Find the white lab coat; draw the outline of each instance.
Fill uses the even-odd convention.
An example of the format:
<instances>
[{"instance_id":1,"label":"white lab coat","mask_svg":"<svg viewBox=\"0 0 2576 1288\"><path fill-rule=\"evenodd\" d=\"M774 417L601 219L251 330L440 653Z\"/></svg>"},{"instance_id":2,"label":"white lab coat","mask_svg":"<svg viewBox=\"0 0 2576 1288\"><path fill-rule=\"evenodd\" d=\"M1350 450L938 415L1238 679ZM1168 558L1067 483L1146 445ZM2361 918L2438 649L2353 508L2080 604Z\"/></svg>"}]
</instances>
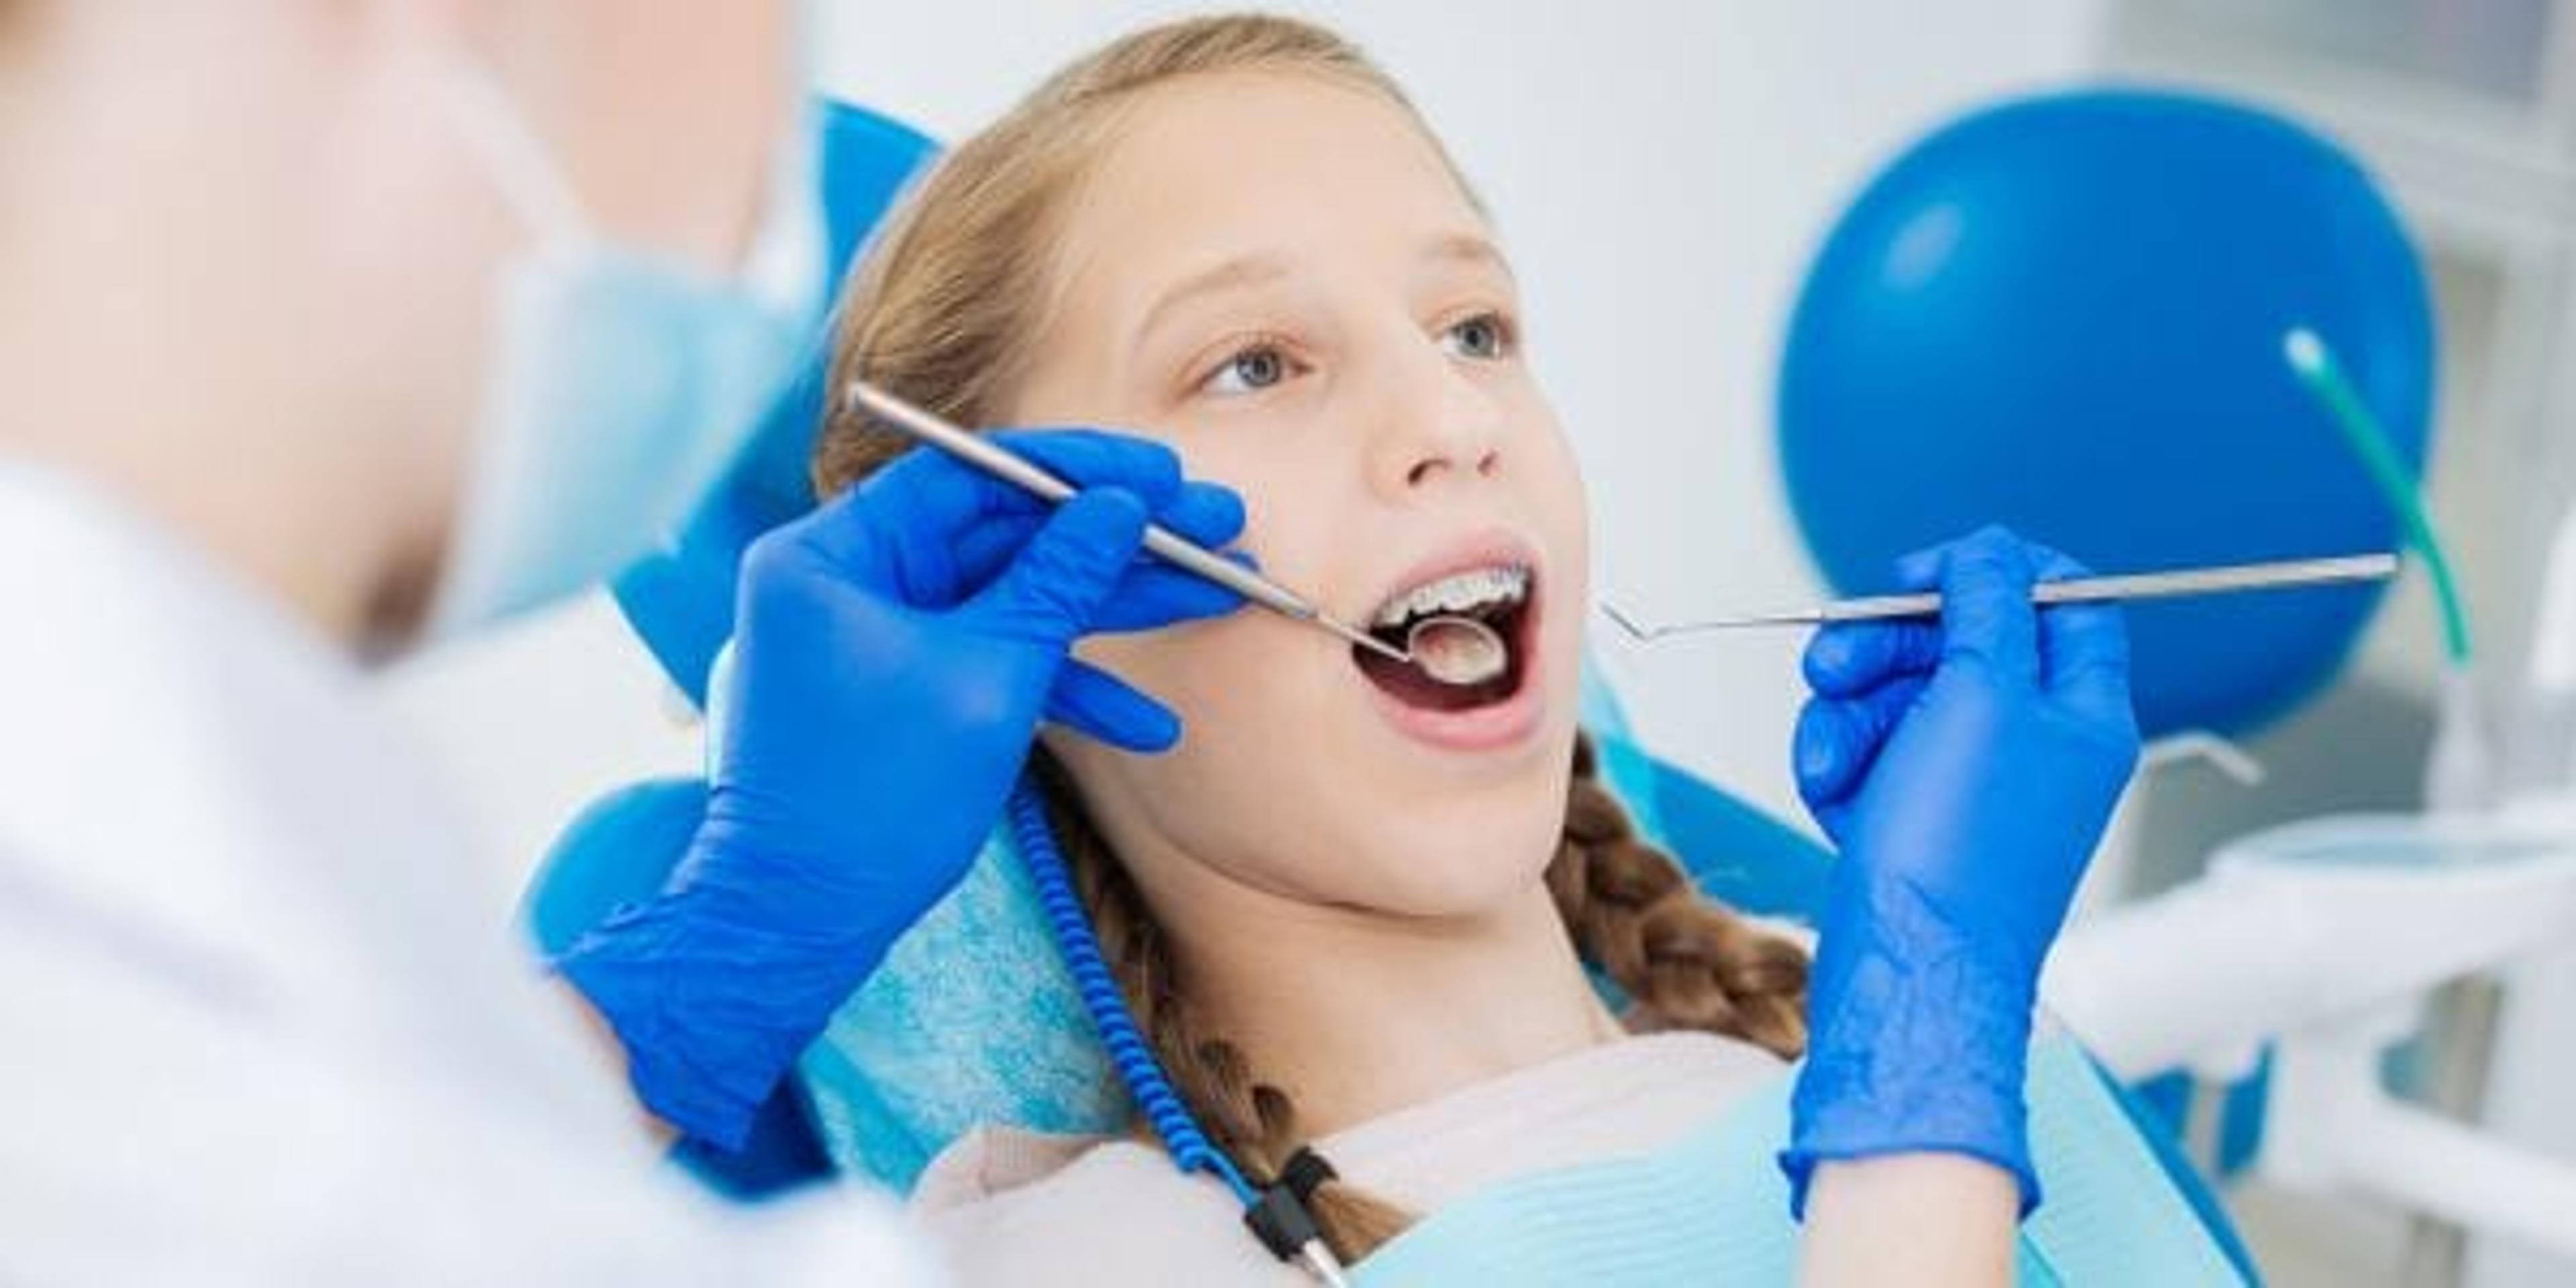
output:
<instances>
[{"instance_id":1,"label":"white lab coat","mask_svg":"<svg viewBox=\"0 0 2576 1288\"><path fill-rule=\"evenodd\" d=\"M462 833L365 697L363 674L325 642L176 541L69 478L0 458L0 1284L751 1284L920 1285L932 1276L886 1200L844 1189L758 1209L723 1206L656 1162L611 1068L543 983L513 935L464 890Z\"/></svg>"}]
</instances>

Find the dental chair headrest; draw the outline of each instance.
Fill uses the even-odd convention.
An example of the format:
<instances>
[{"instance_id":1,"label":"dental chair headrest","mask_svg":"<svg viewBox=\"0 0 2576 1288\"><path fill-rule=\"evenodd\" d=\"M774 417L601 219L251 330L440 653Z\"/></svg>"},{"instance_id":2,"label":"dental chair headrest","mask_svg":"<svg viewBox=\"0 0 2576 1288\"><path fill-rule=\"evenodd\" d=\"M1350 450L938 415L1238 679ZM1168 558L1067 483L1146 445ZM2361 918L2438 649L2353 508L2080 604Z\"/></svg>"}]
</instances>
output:
<instances>
[{"instance_id":1,"label":"dental chair headrest","mask_svg":"<svg viewBox=\"0 0 2576 1288\"><path fill-rule=\"evenodd\" d=\"M611 590L621 610L674 685L702 709L708 672L718 649L732 633L738 563L744 548L760 534L809 510L815 504L807 468L824 405L828 334L817 334L813 359L802 377L774 405L743 454L691 517L672 546L637 563L614 579ZM829 272L835 293L849 264L911 177L936 151L930 140L900 123L851 104L821 101L821 173L830 241Z\"/></svg>"}]
</instances>

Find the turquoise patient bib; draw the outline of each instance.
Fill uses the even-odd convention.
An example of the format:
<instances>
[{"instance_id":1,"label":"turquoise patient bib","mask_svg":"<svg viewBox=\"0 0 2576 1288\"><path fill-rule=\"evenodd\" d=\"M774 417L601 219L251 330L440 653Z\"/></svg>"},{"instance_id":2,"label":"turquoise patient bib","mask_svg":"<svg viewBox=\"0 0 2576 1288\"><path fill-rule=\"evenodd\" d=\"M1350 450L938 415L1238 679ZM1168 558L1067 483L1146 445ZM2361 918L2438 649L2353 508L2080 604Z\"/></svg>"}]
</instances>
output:
<instances>
[{"instance_id":1,"label":"turquoise patient bib","mask_svg":"<svg viewBox=\"0 0 2576 1288\"><path fill-rule=\"evenodd\" d=\"M1369 1288L1467 1284L1479 1288L1664 1288L1679 1284L1767 1285L1793 1282L1799 1229L1790 1217L1786 1182L1773 1160L1788 1135L1789 1074L1782 1074L1717 1122L1652 1155L1589 1164L1512 1179L1443 1208L1354 1268L1353 1283ZM2246 1283L2074 1042L2053 1035L2034 1045L2028 1082L2029 1132L2046 1199L2020 1232L2017 1281L2032 1288L2229 1285Z\"/></svg>"}]
</instances>

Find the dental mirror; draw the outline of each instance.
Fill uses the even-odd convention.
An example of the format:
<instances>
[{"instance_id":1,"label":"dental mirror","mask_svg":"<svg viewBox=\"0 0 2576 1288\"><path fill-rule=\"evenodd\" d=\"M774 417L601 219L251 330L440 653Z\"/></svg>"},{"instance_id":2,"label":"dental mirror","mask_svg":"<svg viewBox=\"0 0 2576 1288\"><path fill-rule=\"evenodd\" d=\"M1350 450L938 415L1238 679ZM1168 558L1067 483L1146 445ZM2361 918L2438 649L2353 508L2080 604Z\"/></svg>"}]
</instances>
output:
<instances>
[{"instance_id":1,"label":"dental mirror","mask_svg":"<svg viewBox=\"0 0 2576 1288\"><path fill-rule=\"evenodd\" d=\"M1407 633L1407 652L1412 662L1433 680L1460 688L1486 683L1501 676L1508 667L1509 649L1500 635L1481 621L1457 616L1433 616L1415 623Z\"/></svg>"}]
</instances>

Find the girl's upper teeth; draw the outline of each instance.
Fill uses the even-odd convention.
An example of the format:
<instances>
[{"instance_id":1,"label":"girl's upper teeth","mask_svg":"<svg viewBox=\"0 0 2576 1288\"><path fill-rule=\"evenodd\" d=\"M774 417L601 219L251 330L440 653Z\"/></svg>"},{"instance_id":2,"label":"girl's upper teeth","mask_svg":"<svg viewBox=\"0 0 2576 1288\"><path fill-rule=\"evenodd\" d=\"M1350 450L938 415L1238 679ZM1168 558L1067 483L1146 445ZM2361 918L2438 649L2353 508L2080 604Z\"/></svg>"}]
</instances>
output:
<instances>
[{"instance_id":1,"label":"girl's upper teeth","mask_svg":"<svg viewBox=\"0 0 2576 1288\"><path fill-rule=\"evenodd\" d=\"M1393 598L1375 615L1375 626L1399 626L1414 618L1447 613L1456 613L1500 603L1517 602L1526 595L1530 575L1528 568L1515 565L1472 569L1429 582Z\"/></svg>"}]
</instances>

